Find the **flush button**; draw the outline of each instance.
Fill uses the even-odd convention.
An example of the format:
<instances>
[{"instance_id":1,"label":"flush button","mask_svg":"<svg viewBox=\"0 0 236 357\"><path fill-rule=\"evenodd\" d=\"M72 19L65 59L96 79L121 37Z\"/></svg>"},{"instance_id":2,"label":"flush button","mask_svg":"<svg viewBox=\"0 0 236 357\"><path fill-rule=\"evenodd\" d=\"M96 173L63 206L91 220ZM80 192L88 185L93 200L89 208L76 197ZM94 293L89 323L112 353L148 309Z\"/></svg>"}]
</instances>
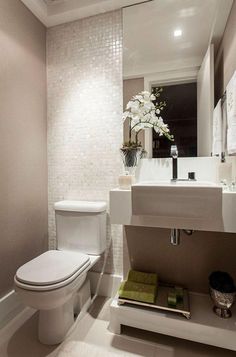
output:
<instances>
[{"instance_id":1,"label":"flush button","mask_svg":"<svg viewBox=\"0 0 236 357\"><path fill-rule=\"evenodd\" d=\"M191 180L196 180L195 176L195 172L189 172L188 175L188 179Z\"/></svg>"}]
</instances>

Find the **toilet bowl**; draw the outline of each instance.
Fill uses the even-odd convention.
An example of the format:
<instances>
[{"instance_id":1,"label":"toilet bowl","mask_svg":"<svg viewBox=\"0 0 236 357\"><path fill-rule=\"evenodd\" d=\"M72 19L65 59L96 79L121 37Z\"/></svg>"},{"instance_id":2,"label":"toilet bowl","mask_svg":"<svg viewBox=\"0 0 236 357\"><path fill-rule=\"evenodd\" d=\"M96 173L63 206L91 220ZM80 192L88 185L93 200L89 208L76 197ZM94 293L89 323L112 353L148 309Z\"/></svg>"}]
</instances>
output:
<instances>
[{"instance_id":1,"label":"toilet bowl","mask_svg":"<svg viewBox=\"0 0 236 357\"><path fill-rule=\"evenodd\" d=\"M24 304L33 308L39 311L39 317L38 336L41 343L50 345L57 344L63 341L68 331L74 323L75 303L76 297L86 280L87 273L91 268L99 259L101 254L105 248L104 242L105 236L105 211L106 205L103 201L98 206L98 202L94 202L68 201L63 201L55 205L56 211L57 230L59 222L60 231L58 243L58 250L51 250L44 253L20 267L17 271L14 278L15 289ZM63 244L63 250L59 249ZM73 252L71 249L73 244ZM79 250L75 248L79 246ZM89 251L89 254L84 252Z\"/></svg>"},{"instance_id":2,"label":"toilet bowl","mask_svg":"<svg viewBox=\"0 0 236 357\"><path fill-rule=\"evenodd\" d=\"M90 256L78 253L53 250L45 253L22 266L17 272L14 279L15 289L24 304L33 308L39 311L39 326L38 331L40 343L48 344L57 344L61 342L74 322L74 302L75 296L85 281L88 271L100 257L98 256ZM59 265L60 269L52 269L52 267L56 267Z\"/></svg>"}]
</instances>

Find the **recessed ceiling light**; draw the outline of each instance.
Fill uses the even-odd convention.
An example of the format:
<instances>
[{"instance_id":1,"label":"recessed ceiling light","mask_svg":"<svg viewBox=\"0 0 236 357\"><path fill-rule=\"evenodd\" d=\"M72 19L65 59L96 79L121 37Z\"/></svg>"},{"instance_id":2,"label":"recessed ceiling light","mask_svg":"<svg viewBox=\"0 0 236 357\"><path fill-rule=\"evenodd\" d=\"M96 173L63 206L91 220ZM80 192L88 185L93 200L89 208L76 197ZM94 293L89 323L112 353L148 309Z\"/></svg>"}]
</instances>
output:
<instances>
[{"instance_id":1,"label":"recessed ceiling light","mask_svg":"<svg viewBox=\"0 0 236 357\"><path fill-rule=\"evenodd\" d=\"M182 36L182 30L181 29L177 29L175 30L174 31L174 37L178 37Z\"/></svg>"}]
</instances>

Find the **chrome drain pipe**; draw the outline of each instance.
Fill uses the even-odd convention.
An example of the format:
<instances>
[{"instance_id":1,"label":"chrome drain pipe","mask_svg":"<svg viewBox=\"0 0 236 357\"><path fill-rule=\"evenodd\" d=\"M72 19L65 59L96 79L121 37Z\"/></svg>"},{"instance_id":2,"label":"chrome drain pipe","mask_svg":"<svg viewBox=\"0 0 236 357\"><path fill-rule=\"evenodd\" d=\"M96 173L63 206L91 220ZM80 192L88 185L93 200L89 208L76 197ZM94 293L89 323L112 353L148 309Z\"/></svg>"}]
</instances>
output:
<instances>
[{"instance_id":1,"label":"chrome drain pipe","mask_svg":"<svg viewBox=\"0 0 236 357\"><path fill-rule=\"evenodd\" d=\"M171 229L170 240L172 245L176 246L180 244L180 229Z\"/></svg>"}]
</instances>

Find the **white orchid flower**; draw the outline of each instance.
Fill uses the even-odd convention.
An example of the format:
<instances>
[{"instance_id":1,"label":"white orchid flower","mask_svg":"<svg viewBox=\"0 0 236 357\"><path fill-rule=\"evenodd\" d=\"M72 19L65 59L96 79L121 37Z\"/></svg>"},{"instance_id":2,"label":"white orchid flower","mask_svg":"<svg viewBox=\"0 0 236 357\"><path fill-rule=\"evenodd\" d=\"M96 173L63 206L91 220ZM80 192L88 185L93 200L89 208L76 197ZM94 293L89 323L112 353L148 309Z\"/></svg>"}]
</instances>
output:
<instances>
[{"instance_id":1,"label":"white orchid flower","mask_svg":"<svg viewBox=\"0 0 236 357\"><path fill-rule=\"evenodd\" d=\"M123 117L123 121L125 121L128 117L129 119L130 113L129 111L125 111L123 114L122 119Z\"/></svg>"},{"instance_id":2,"label":"white orchid flower","mask_svg":"<svg viewBox=\"0 0 236 357\"><path fill-rule=\"evenodd\" d=\"M133 102L131 101L130 101L127 103L126 110L129 110L131 107Z\"/></svg>"},{"instance_id":3,"label":"white orchid flower","mask_svg":"<svg viewBox=\"0 0 236 357\"><path fill-rule=\"evenodd\" d=\"M136 131L136 144L137 142L137 137L140 130L146 128L153 128L160 136L165 135L169 140L173 140L172 136L167 133L169 133L169 129L167 124L165 124L160 114L164 106L157 108L158 104L156 105L152 102L160 95L154 95L147 91L143 91L132 97L132 99L127 103L126 110L123 114L123 120L130 119L129 133L130 141L131 143L131 131Z\"/></svg>"},{"instance_id":4,"label":"white orchid flower","mask_svg":"<svg viewBox=\"0 0 236 357\"><path fill-rule=\"evenodd\" d=\"M139 100L137 101L143 102L144 100L142 95L137 95L132 98L135 100Z\"/></svg>"},{"instance_id":5,"label":"white orchid flower","mask_svg":"<svg viewBox=\"0 0 236 357\"><path fill-rule=\"evenodd\" d=\"M144 110L148 111L154 109L155 109L155 107L153 103L149 101L150 102L145 102L143 106Z\"/></svg>"},{"instance_id":6,"label":"white orchid flower","mask_svg":"<svg viewBox=\"0 0 236 357\"><path fill-rule=\"evenodd\" d=\"M144 124L145 128L152 128L153 126L153 124L149 122L145 123Z\"/></svg>"},{"instance_id":7,"label":"white orchid flower","mask_svg":"<svg viewBox=\"0 0 236 357\"><path fill-rule=\"evenodd\" d=\"M150 92L148 91L142 91L141 94L143 96L149 96L150 98Z\"/></svg>"}]
</instances>

